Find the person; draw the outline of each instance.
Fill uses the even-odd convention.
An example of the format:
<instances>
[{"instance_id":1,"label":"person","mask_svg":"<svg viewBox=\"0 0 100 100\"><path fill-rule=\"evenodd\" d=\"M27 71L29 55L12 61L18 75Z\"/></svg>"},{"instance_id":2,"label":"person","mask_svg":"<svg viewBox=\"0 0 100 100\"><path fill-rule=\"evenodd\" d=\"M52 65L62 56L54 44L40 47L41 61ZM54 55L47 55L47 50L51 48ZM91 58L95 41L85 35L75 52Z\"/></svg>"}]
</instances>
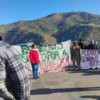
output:
<instances>
[{"instance_id":1,"label":"person","mask_svg":"<svg viewBox=\"0 0 100 100\"><path fill-rule=\"evenodd\" d=\"M90 43L86 48L87 49L95 49L95 47L94 40L91 40Z\"/></svg>"},{"instance_id":2,"label":"person","mask_svg":"<svg viewBox=\"0 0 100 100\"><path fill-rule=\"evenodd\" d=\"M0 100L30 100L30 90L29 83L28 74L26 72L25 67L21 62L20 58L18 56L13 50L10 46L11 45L4 43L6 42L0 41Z\"/></svg>"},{"instance_id":3,"label":"person","mask_svg":"<svg viewBox=\"0 0 100 100\"><path fill-rule=\"evenodd\" d=\"M38 52L36 44L33 44L32 47L32 49L29 53L29 57L31 62L33 73L33 78L35 79L39 78L38 75L38 70L40 61L39 52Z\"/></svg>"},{"instance_id":4,"label":"person","mask_svg":"<svg viewBox=\"0 0 100 100\"><path fill-rule=\"evenodd\" d=\"M82 39L80 39L80 41L78 45L79 47L80 45L81 49L85 49L86 48L86 44L84 44L84 40Z\"/></svg>"},{"instance_id":5,"label":"person","mask_svg":"<svg viewBox=\"0 0 100 100\"><path fill-rule=\"evenodd\" d=\"M99 49L99 47L97 41L94 43L95 49Z\"/></svg>"},{"instance_id":6,"label":"person","mask_svg":"<svg viewBox=\"0 0 100 100\"><path fill-rule=\"evenodd\" d=\"M86 48L86 44L85 44L83 39L80 39L80 41L78 45L78 47L79 45L81 49L85 49ZM81 55L79 55L79 57L80 61L79 62L81 66Z\"/></svg>"},{"instance_id":7,"label":"person","mask_svg":"<svg viewBox=\"0 0 100 100\"><path fill-rule=\"evenodd\" d=\"M41 46L44 44L41 42L38 44Z\"/></svg>"},{"instance_id":8,"label":"person","mask_svg":"<svg viewBox=\"0 0 100 100\"><path fill-rule=\"evenodd\" d=\"M70 43L70 47L71 57L71 61L73 61L72 51L73 43L73 42Z\"/></svg>"},{"instance_id":9,"label":"person","mask_svg":"<svg viewBox=\"0 0 100 100\"><path fill-rule=\"evenodd\" d=\"M80 59L79 61L80 49L82 49L78 46L78 42L76 41L75 40L74 44L71 49L72 51L73 64L74 70L75 68L75 61L77 62L77 66L79 70L80 68Z\"/></svg>"},{"instance_id":10,"label":"person","mask_svg":"<svg viewBox=\"0 0 100 100\"><path fill-rule=\"evenodd\" d=\"M0 41L2 41L2 36L0 36Z\"/></svg>"}]
</instances>

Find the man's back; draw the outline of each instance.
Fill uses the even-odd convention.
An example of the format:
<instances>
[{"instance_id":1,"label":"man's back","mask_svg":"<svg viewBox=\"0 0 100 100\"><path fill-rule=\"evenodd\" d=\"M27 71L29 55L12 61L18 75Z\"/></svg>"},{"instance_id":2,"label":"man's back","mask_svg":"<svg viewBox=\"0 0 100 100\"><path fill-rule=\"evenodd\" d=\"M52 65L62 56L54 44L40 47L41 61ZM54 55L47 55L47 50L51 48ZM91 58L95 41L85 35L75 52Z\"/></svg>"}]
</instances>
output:
<instances>
[{"instance_id":1,"label":"man's back","mask_svg":"<svg viewBox=\"0 0 100 100\"><path fill-rule=\"evenodd\" d=\"M29 100L30 93L29 84L28 75L25 70L24 67L19 58L12 49L9 45L1 41L0 42L0 100Z\"/></svg>"}]
</instances>

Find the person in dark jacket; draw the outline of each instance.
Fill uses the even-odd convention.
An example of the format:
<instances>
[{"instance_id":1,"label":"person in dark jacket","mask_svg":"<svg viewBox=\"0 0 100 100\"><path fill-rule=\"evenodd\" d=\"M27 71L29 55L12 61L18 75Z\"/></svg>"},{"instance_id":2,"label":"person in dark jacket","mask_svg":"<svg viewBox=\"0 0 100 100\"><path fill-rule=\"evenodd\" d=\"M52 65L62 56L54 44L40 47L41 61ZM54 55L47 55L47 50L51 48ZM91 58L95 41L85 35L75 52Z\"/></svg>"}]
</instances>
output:
<instances>
[{"instance_id":1,"label":"person in dark jacket","mask_svg":"<svg viewBox=\"0 0 100 100\"><path fill-rule=\"evenodd\" d=\"M95 43L95 49L99 49L99 47L97 41Z\"/></svg>"},{"instance_id":2,"label":"person in dark jacket","mask_svg":"<svg viewBox=\"0 0 100 100\"><path fill-rule=\"evenodd\" d=\"M0 41L2 41L2 37L0 35Z\"/></svg>"},{"instance_id":3,"label":"person in dark jacket","mask_svg":"<svg viewBox=\"0 0 100 100\"><path fill-rule=\"evenodd\" d=\"M80 43L77 45L81 47L81 49L85 49L86 48L86 44L84 44L84 40L82 39L80 39Z\"/></svg>"},{"instance_id":4,"label":"person in dark jacket","mask_svg":"<svg viewBox=\"0 0 100 100\"><path fill-rule=\"evenodd\" d=\"M86 48L87 49L95 49L95 47L94 40L91 40L90 43Z\"/></svg>"}]
</instances>

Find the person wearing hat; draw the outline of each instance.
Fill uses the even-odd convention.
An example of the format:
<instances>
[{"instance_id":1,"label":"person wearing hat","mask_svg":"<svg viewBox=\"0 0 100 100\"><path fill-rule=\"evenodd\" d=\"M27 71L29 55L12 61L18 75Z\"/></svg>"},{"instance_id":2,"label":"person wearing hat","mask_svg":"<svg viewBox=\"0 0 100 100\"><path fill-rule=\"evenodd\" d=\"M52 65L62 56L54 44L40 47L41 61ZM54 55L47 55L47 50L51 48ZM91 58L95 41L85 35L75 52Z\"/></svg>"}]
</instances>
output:
<instances>
[{"instance_id":1,"label":"person wearing hat","mask_svg":"<svg viewBox=\"0 0 100 100\"><path fill-rule=\"evenodd\" d=\"M78 47L78 42L76 41L75 40L74 44L71 49L72 51L71 50L72 54L73 64L74 70L75 68L75 61L76 61L78 69L80 69L80 59L79 61L80 49L81 49L79 45Z\"/></svg>"},{"instance_id":2,"label":"person wearing hat","mask_svg":"<svg viewBox=\"0 0 100 100\"><path fill-rule=\"evenodd\" d=\"M80 49L85 49L86 48L86 44L84 44L84 40L82 39L80 39L80 41L78 45L82 48Z\"/></svg>"},{"instance_id":3,"label":"person wearing hat","mask_svg":"<svg viewBox=\"0 0 100 100\"><path fill-rule=\"evenodd\" d=\"M86 48L87 49L97 49L95 48L95 44L94 40L91 40L90 43Z\"/></svg>"}]
</instances>

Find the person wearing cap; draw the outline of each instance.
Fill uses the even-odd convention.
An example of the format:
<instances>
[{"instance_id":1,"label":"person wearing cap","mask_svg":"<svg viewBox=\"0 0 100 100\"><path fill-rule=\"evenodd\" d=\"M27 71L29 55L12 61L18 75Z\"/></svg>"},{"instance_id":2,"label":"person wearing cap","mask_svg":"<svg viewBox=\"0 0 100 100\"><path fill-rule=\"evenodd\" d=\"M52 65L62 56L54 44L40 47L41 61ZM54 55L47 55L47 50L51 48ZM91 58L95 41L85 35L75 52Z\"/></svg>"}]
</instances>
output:
<instances>
[{"instance_id":1,"label":"person wearing cap","mask_svg":"<svg viewBox=\"0 0 100 100\"><path fill-rule=\"evenodd\" d=\"M85 49L86 48L86 44L84 44L84 40L82 39L80 39L80 43L77 45L81 47L81 49Z\"/></svg>"},{"instance_id":2,"label":"person wearing cap","mask_svg":"<svg viewBox=\"0 0 100 100\"><path fill-rule=\"evenodd\" d=\"M74 44L71 49L72 51L71 50L72 54L73 64L74 70L75 68L75 61L77 62L77 66L79 70L80 68L80 59L79 61L80 49L81 49L79 45L78 47L78 42L76 41L75 40Z\"/></svg>"},{"instance_id":3,"label":"person wearing cap","mask_svg":"<svg viewBox=\"0 0 100 100\"><path fill-rule=\"evenodd\" d=\"M86 48L87 49L97 49L95 48L95 44L94 40L91 40L90 43Z\"/></svg>"}]
</instances>

